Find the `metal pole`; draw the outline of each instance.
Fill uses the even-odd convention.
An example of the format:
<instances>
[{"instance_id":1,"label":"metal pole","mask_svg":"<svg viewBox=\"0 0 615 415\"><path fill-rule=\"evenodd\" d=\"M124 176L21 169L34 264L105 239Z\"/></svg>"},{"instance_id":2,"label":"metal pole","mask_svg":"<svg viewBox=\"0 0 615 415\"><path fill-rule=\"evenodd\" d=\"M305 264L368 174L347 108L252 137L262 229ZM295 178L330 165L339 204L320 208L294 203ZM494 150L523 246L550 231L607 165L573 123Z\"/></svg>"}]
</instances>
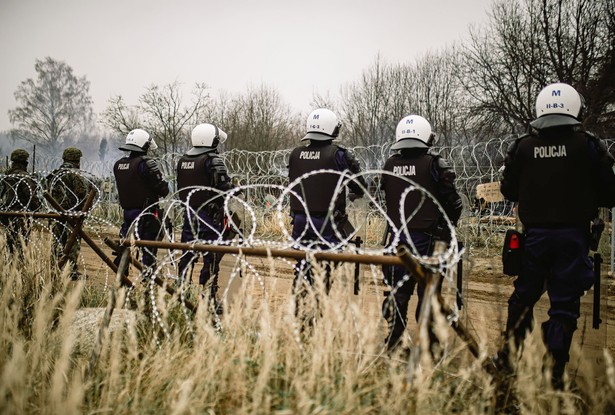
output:
<instances>
[{"instance_id":1,"label":"metal pole","mask_svg":"<svg viewBox=\"0 0 615 415\"><path fill-rule=\"evenodd\" d=\"M610 255L610 270L611 276L612 278L614 274L615 262L615 208L611 208L611 232Z\"/></svg>"},{"instance_id":2,"label":"metal pole","mask_svg":"<svg viewBox=\"0 0 615 415\"><path fill-rule=\"evenodd\" d=\"M47 213L25 212L18 212L10 211L8 212L0 212L0 216L15 217L33 218L42 219L65 219L69 217L73 217L74 215L63 214L53 213Z\"/></svg>"},{"instance_id":3,"label":"metal pole","mask_svg":"<svg viewBox=\"0 0 615 415\"><path fill-rule=\"evenodd\" d=\"M594 291L593 302L592 325L592 329L598 329L602 321L600 317L600 311L601 275L601 269L602 259L600 254L596 252L593 257L594 269Z\"/></svg>"},{"instance_id":4,"label":"metal pole","mask_svg":"<svg viewBox=\"0 0 615 415\"><path fill-rule=\"evenodd\" d=\"M213 245L156 241L142 240L131 241L125 240L121 242L121 246L132 246L163 249L172 249L185 251L190 250L198 252L211 252L227 254L235 254L248 256L269 257L281 257L299 260L306 258L306 251L245 247L241 247L222 245ZM404 266L402 260L395 256L375 255L331 252L315 252L314 256L316 260L338 262L351 262L364 264Z\"/></svg>"}]
</instances>

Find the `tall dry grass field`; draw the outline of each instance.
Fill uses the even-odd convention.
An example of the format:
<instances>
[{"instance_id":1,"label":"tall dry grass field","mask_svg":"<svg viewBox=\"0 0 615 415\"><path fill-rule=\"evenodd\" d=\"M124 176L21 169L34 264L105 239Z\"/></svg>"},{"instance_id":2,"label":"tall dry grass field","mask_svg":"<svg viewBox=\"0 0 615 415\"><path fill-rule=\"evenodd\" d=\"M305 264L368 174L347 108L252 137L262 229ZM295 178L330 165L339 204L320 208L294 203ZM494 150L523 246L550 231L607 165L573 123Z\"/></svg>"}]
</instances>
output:
<instances>
[{"instance_id":1,"label":"tall dry grass field","mask_svg":"<svg viewBox=\"0 0 615 415\"><path fill-rule=\"evenodd\" d=\"M131 292L119 288L84 297L89 282L70 282L66 272L57 271L48 257L50 249L48 237L34 234L24 250L24 259L9 255L4 247L0 253L0 414L324 414L492 414L507 411L531 414L577 413L602 414L615 412L615 368L611 355L606 355L606 382L594 382L590 373L583 384L569 384L564 392L553 391L542 373L541 348L529 338L513 389L498 394L511 397L502 408L493 379L482 368L488 356L476 361L451 331L443 318L439 318L444 354L434 363L428 354L401 353L391 356L383 352L384 324L379 315L379 304L358 304L351 295L351 267L340 267L330 294L325 296L321 283L303 299L301 318L295 317L295 303L289 292L276 292L276 286L264 291L256 279L244 280L234 302L226 304L225 313L218 319L203 300L194 316L177 299L141 285ZM83 327L76 330L76 316L87 306L101 306L117 315L129 308L135 311L112 330L99 322L90 327L97 341L88 343L81 339ZM199 302L199 292L186 293L191 300Z\"/></svg>"}]
</instances>

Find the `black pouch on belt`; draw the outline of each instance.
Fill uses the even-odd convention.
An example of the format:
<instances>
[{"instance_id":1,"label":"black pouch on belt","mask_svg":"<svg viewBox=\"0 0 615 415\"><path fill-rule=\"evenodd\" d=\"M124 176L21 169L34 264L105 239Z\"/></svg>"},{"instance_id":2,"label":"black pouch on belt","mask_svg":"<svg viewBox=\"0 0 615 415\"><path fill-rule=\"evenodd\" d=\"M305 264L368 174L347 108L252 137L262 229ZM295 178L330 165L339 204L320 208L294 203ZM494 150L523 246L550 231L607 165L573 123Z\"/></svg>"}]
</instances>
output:
<instances>
[{"instance_id":1,"label":"black pouch on belt","mask_svg":"<svg viewBox=\"0 0 615 415\"><path fill-rule=\"evenodd\" d=\"M504 243L502 254L503 274L510 276L517 276L521 269L523 249L524 238L523 234L515 229L508 229L505 234Z\"/></svg>"}]
</instances>

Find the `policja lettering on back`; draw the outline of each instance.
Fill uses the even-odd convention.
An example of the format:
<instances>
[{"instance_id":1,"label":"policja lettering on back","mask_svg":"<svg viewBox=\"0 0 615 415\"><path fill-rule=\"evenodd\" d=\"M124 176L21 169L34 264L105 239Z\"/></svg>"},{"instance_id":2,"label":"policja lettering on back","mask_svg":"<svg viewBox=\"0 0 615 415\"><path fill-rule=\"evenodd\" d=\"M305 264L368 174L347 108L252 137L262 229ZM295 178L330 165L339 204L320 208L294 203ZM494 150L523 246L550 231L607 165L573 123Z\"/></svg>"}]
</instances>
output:
<instances>
[{"instance_id":1,"label":"policja lettering on back","mask_svg":"<svg viewBox=\"0 0 615 415\"><path fill-rule=\"evenodd\" d=\"M315 160L320 159L321 154L320 151L301 151L298 159Z\"/></svg>"},{"instance_id":2,"label":"policja lettering on back","mask_svg":"<svg viewBox=\"0 0 615 415\"><path fill-rule=\"evenodd\" d=\"M409 176L415 176L416 174L416 166L414 165L405 165L401 166L394 166L393 169L393 173L398 175Z\"/></svg>"},{"instance_id":3,"label":"policja lettering on back","mask_svg":"<svg viewBox=\"0 0 615 415\"><path fill-rule=\"evenodd\" d=\"M538 146L534 148L534 158L542 158L563 157L567 157L566 145L560 145L558 146L554 145L549 146Z\"/></svg>"}]
</instances>

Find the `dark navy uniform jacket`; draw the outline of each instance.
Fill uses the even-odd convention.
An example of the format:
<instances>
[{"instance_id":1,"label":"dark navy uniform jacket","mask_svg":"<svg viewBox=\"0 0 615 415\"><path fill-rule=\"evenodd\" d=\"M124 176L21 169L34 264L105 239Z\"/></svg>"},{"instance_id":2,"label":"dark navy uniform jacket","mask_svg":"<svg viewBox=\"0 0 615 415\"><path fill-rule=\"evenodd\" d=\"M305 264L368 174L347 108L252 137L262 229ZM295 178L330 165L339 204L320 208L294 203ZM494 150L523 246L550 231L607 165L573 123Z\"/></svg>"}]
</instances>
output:
<instances>
[{"instance_id":1,"label":"dark navy uniform jacket","mask_svg":"<svg viewBox=\"0 0 615 415\"><path fill-rule=\"evenodd\" d=\"M360 173L359 163L347 150L328 141L313 141L307 146L301 146L294 149L289 156L289 182L293 181L304 174L315 170L326 169L341 171L348 170L353 173ZM327 213L341 175L330 173L322 173L309 176L299 184L294 186L293 190L304 200L311 215L323 215ZM343 188L338 194L334 207L341 212L345 212L346 202L346 192ZM297 197L291 195L291 211L295 213L304 213L304 207ZM358 183L351 181L348 186L352 192L359 196L363 195L363 189ZM358 180L365 189L366 183L361 176Z\"/></svg>"},{"instance_id":2,"label":"dark navy uniform jacket","mask_svg":"<svg viewBox=\"0 0 615 415\"><path fill-rule=\"evenodd\" d=\"M597 213L598 207L612 207L615 201L615 175L613 171L613 159L602 142L591 134L566 127L545 129L519 138L512 144L507 153L501 186L501 192L510 201L518 202L518 212L522 223L527 227L557 228L568 227L586 228Z\"/></svg>"},{"instance_id":3,"label":"dark navy uniform jacket","mask_svg":"<svg viewBox=\"0 0 615 415\"><path fill-rule=\"evenodd\" d=\"M397 176L406 177L424 188L441 204L450 221L456 225L462 211L462 201L454 185L455 173L445 160L428 152L428 149L406 149L393 155L386 161L383 169L392 172ZM432 231L442 219L442 215L431 197L425 197L421 191L416 190L408 193L405 199L404 207L405 225L411 231ZM382 175L381 186L385 193L387 213L397 228L402 227L400 212L400 205L401 197L410 184L406 181L390 175Z\"/></svg>"}]
</instances>

